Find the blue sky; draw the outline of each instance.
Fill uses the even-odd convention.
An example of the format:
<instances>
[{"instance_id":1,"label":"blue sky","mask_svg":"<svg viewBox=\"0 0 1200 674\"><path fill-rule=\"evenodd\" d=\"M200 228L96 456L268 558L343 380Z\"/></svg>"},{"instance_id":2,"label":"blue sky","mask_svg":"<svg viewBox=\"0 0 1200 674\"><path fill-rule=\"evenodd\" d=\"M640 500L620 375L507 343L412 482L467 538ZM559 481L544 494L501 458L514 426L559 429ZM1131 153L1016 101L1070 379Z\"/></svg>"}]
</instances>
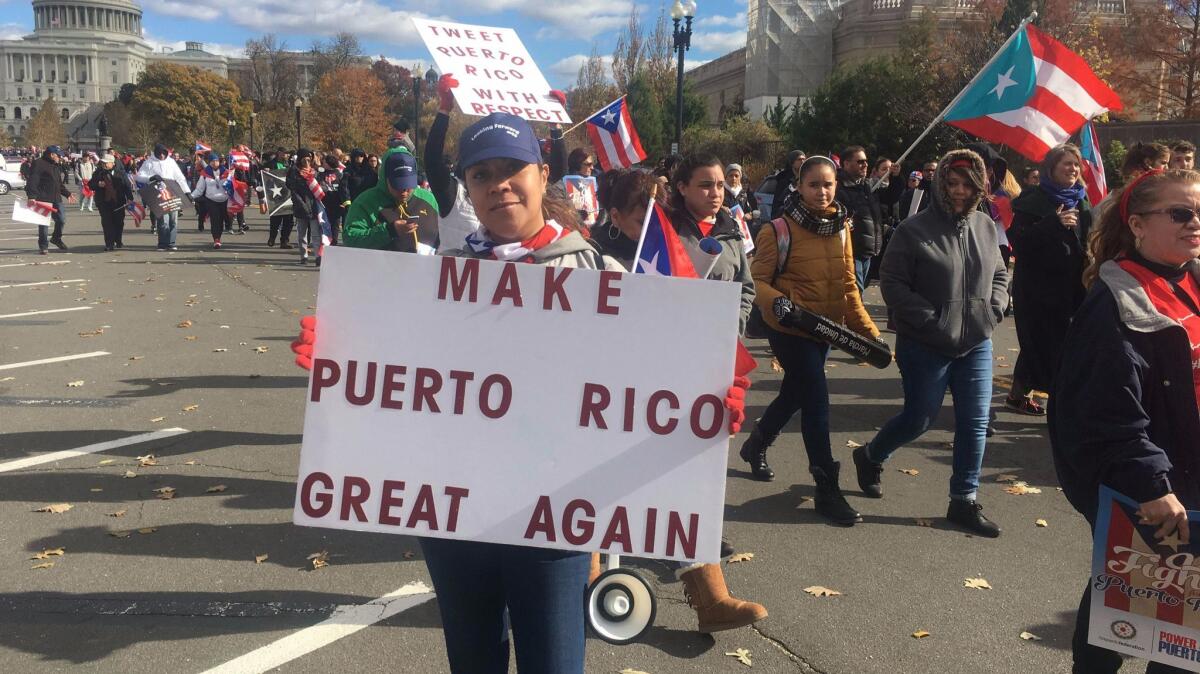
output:
<instances>
[{"instance_id":1,"label":"blue sky","mask_svg":"<svg viewBox=\"0 0 1200 674\"><path fill-rule=\"evenodd\" d=\"M203 41L210 52L236 54L247 39L273 32L293 48L307 49L313 42L344 29L357 35L369 56L385 56L405 64L430 59L408 20L413 15L458 22L515 28L552 85L563 89L573 83L579 66L595 44L600 55L611 55L619 30L627 21L631 0L571 4L552 0L345 0L204 0L142 0L144 35L153 45L182 48L185 40ZM688 62L694 66L745 45L746 0L697 0L699 4ZM0 38L9 39L32 32L32 8L29 0L0 0ZM660 4L656 1L636 4L645 22L658 15Z\"/></svg>"}]
</instances>

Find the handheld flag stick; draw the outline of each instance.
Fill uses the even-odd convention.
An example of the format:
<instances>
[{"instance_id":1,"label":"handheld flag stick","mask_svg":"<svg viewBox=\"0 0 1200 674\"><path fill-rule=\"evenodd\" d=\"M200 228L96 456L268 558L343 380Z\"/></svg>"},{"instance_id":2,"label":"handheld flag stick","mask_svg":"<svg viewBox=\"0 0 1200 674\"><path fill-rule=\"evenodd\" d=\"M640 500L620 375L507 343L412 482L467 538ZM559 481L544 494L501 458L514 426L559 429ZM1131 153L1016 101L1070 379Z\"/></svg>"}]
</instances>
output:
<instances>
[{"instance_id":1,"label":"handheld flag stick","mask_svg":"<svg viewBox=\"0 0 1200 674\"><path fill-rule=\"evenodd\" d=\"M651 192L646 214L643 222L633 261L634 265L638 265L643 247L650 219L653 214L656 196L658 188L658 184L656 181L651 187ZM636 272L636 268L630 271Z\"/></svg>"},{"instance_id":2,"label":"handheld flag stick","mask_svg":"<svg viewBox=\"0 0 1200 674\"><path fill-rule=\"evenodd\" d=\"M581 126L597 114L598 113L594 113L582 121L577 123L565 131L563 133L564 137L568 134ZM610 106L617 101L612 102L602 108L601 107L601 111ZM622 96L617 99L618 101L627 97L627 94Z\"/></svg>"},{"instance_id":3,"label":"handheld flag stick","mask_svg":"<svg viewBox=\"0 0 1200 674\"><path fill-rule=\"evenodd\" d=\"M1037 18L1038 13L1034 11L1024 19L1002 45L998 49L989 60L966 85L935 118L899 158L894 161L899 165L917 146L961 99L973 86L976 82L1005 51L1011 42L1024 30L1027 25Z\"/></svg>"}]
</instances>

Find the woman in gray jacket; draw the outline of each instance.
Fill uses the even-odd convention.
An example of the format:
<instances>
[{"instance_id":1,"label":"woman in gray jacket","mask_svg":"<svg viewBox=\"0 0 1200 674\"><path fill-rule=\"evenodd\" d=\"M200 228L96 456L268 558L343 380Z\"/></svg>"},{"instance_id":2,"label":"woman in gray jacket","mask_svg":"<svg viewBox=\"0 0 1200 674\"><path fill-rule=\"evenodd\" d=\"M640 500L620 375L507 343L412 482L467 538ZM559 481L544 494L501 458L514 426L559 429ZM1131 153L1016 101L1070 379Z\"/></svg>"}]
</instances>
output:
<instances>
[{"instance_id":1,"label":"woman in gray jacket","mask_svg":"<svg viewBox=\"0 0 1200 674\"><path fill-rule=\"evenodd\" d=\"M929 208L904 221L893 236L881 265L881 290L897 333L896 359L903 378L904 410L885 424L873 440L853 454L860 486L866 495L881 499L882 464L901 446L919 437L934 423L948 388L954 399L955 431L948 520L972 532L987 537L998 537L1001 529L983 516L976 497L989 417L993 364L991 336L1007 304L1007 272L997 244L995 223L977 207L987 195L984 159L968 150L953 150L939 162L933 185L933 203Z\"/></svg>"}]
</instances>

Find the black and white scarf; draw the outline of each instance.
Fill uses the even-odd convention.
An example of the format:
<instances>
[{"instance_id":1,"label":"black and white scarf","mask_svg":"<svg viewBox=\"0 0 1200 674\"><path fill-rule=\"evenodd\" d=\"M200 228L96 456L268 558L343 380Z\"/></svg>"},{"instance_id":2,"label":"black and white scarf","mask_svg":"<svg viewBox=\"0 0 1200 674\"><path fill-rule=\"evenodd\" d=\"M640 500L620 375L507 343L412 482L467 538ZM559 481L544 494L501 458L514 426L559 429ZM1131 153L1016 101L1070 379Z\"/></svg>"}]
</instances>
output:
<instances>
[{"instance_id":1,"label":"black and white scarf","mask_svg":"<svg viewBox=\"0 0 1200 674\"><path fill-rule=\"evenodd\" d=\"M810 231L819 236L827 237L839 234L845 226L847 212L844 206L838 202L834 201L835 212L831 214L816 214L804 204L798 192L793 191L788 194L784 201L783 212L801 227Z\"/></svg>"}]
</instances>

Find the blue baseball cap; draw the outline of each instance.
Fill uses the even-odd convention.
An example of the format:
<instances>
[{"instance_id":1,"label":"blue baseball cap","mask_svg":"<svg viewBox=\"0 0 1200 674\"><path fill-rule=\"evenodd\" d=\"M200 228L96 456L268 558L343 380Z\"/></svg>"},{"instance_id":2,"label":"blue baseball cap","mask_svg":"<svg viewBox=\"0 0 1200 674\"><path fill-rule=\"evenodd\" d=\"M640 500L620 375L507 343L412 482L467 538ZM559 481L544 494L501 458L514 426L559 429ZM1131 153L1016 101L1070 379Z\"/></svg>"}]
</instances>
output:
<instances>
[{"instance_id":1,"label":"blue baseball cap","mask_svg":"<svg viewBox=\"0 0 1200 674\"><path fill-rule=\"evenodd\" d=\"M458 166L461 171L486 160L498 158L508 158L531 164L540 164L542 159L539 142L528 122L524 119L508 113L492 113L465 129L460 137Z\"/></svg>"},{"instance_id":2,"label":"blue baseball cap","mask_svg":"<svg viewBox=\"0 0 1200 674\"><path fill-rule=\"evenodd\" d=\"M61 157L62 153L60 146L56 145L51 145L45 149L46 154L55 154Z\"/></svg>"},{"instance_id":3,"label":"blue baseball cap","mask_svg":"<svg viewBox=\"0 0 1200 674\"><path fill-rule=\"evenodd\" d=\"M384 174L388 184L392 189L400 191L414 189L418 184L418 178L416 168L416 158L407 152L397 151L387 156L384 168Z\"/></svg>"},{"instance_id":4,"label":"blue baseball cap","mask_svg":"<svg viewBox=\"0 0 1200 674\"><path fill-rule=\"evenodd\" d=\"M221 157L218 153L211 151L206 155L206 161L210 162L215 161L220 161Z\"/></svg>"}]
</instances>

